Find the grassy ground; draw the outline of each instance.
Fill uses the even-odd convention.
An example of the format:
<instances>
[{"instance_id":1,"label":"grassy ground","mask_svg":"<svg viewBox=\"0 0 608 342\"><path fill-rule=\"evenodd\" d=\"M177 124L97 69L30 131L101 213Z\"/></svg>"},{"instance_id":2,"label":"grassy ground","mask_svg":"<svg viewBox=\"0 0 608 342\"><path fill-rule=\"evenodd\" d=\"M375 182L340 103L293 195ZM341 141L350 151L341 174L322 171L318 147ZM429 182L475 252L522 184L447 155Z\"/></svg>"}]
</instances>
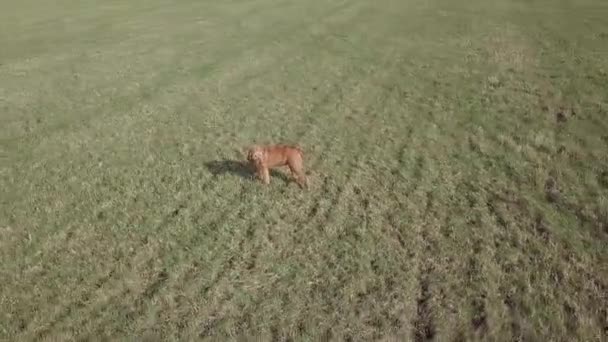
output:
<instances>
[{"instance_id":1,"label":"grassy ground","mask_svg":"<svg viewBox=\"0 0 608 342\"><path fill-rule=\"evenodd\" d=\"M395 337L415 341L513 340L528 341L603 341L608 333L608 4L602 0L383 0L83 1L63 0L51 2L26 0L0 3L0 338L4 340L132 339L169 340L230 336L309 339L372 340ZM277 174L267 188L251 180L234 161L242 159L239 149L253 142L298 142L304 147L312 187L307 193Z\"/></svg>"}]
</instances>

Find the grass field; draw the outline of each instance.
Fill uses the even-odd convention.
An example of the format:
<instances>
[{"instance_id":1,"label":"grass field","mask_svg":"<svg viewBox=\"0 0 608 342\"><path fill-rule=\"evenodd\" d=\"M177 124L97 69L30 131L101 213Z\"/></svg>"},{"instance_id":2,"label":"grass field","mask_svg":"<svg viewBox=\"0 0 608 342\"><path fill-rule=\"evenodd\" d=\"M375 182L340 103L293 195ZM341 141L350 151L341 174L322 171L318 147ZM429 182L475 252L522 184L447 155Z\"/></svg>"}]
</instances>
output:
<instances>
[{"instance_id":1,"label":"grass field","mask_svg":"<svg viewBox=\"0 0 608 342\"><path fill-rule=\"evenodd\" d=\"M1 1L0 7L0 341L126 340L171 341L205 338L248 337L278 340L522 341L607 341L608 327L608 2L601 0L231 0L33 1ZM255 181L238 165L243 147L255 142L299 142L304 148L311 190L301 191L286 172L275 174L268 188Z\"/></svg>"}]
</instances>

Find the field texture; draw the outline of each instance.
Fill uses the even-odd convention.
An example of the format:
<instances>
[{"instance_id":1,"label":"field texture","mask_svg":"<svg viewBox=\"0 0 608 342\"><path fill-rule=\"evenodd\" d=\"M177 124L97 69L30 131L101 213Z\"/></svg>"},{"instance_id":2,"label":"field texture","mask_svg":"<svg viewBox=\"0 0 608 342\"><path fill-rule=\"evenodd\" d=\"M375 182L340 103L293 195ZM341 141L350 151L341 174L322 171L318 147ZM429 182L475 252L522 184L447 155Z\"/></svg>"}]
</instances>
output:
<instances>
[{"instance_id":1,"label":"field texture","mask_svg":"<svg viewBox=\"0 0 608 342\"><path fill-rule=\"evenodd\" d=\"M608 325L608 2L601 0L213 0L50 1L1 1L0 7L0 341L127 340L169 341L237 337L284 340L517 341L607 341ZM311 189L302 192L284 171L275 172L268 188L253 180L240 163L243 147L255 142L291 142L303 145Z\"/></svg>"}]
</instances>

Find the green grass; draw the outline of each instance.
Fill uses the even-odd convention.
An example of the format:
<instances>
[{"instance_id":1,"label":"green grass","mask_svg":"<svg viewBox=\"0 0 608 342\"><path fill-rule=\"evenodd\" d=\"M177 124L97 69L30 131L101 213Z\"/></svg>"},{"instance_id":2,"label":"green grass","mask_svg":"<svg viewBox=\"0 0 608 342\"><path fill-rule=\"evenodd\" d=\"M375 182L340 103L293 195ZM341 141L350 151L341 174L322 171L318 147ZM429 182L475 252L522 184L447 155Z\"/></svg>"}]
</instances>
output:
<instances>
[{"instance_id":1,"label":"green grass","mask_svg":"<svg viewBox=\"0 0 608 342\"><path fill-rule=\"evenodd\" d=\"M608 6L604 0L314 0L46 1L21 0L0 3L0 308L0 340L185 340L236 336L280 340L436 340L603 341L608 333ZM241 148L255 142L296 142L303 145L312 188L306 192L276 174L265 188L229 162L242 159Z\"/></svg>"}]
</instances>

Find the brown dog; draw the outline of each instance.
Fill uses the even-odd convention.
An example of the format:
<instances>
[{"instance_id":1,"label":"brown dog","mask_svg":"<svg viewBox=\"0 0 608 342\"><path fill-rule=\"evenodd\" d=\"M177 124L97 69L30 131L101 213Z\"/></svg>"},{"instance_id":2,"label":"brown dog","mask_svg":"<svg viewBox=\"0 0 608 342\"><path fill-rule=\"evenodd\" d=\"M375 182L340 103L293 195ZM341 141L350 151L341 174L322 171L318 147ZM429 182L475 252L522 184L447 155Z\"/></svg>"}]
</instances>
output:
<instances>
[{"instance_id":1,"label":"brown dog","mask_svg":"<svg viewBox=\"0 0 608 342\"><path fill-rule=\"evenodd\" d=\"M259 145L255 145L248 148L247 153L247 159L250 164L255 170L257 176L266 184L270 184L270 169L287 165L291 171L298 185L303 188L309 186L303 170L303 152L300 146L282 145L269 145L263 146Z\"/></svg>"}]
</instances>

